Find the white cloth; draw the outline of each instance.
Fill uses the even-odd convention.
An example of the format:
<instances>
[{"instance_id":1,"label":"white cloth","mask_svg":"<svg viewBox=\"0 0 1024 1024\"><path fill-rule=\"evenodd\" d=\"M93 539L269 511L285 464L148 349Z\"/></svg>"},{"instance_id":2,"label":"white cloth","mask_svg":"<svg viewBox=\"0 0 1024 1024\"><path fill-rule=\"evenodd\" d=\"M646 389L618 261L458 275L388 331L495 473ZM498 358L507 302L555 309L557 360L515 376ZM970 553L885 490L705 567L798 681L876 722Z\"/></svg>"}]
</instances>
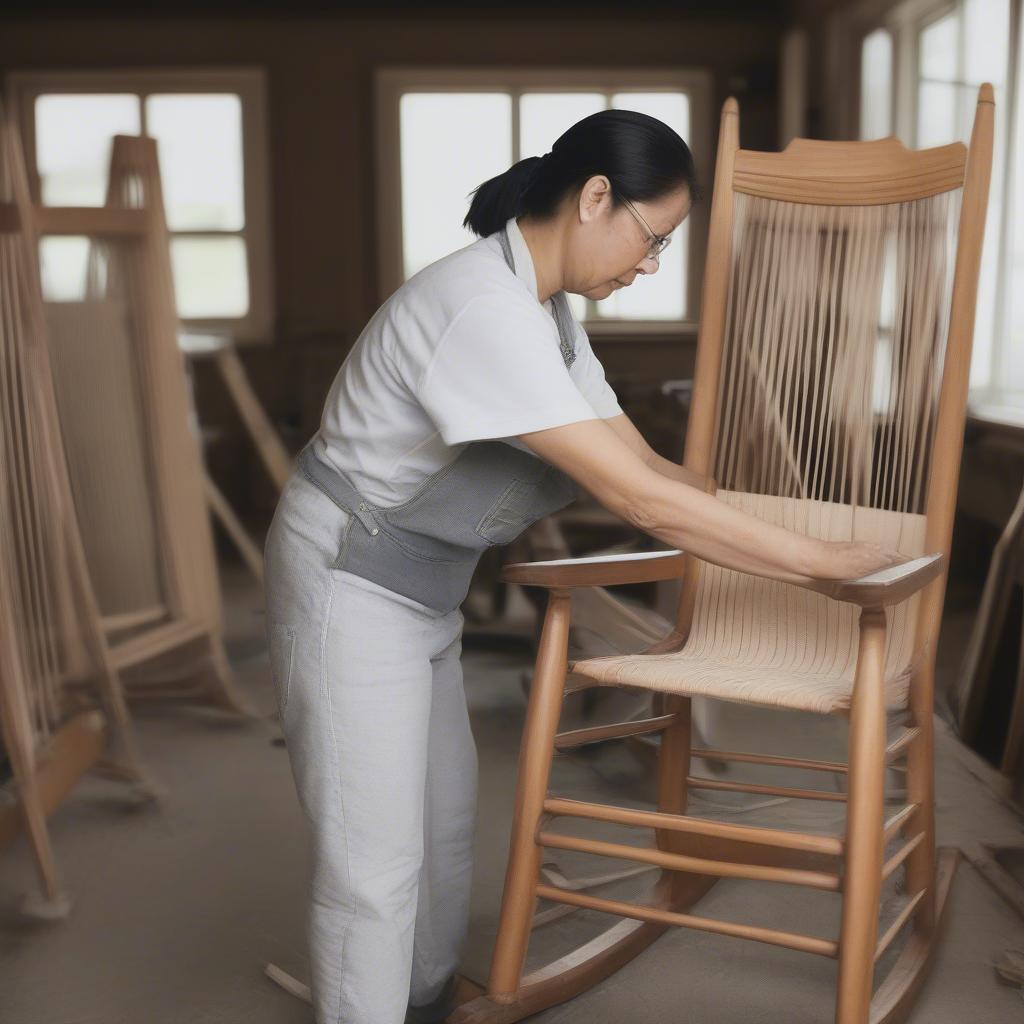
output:
<instances>
[{"instance_id":1,"label":"white cloth","mask_svg":"<svg viewBox=\"0 0 1024 1024\"><path fill-rule=\"evenodd\" d=\"M496 234L483 238L429 265L404 283L375 313L339 370L328 395L315 443L319 454L349 476L356 488L372 502L395 505L411 495L423 480L455 458L462 444L481 439L514 439L516 435L587 420L614 417L622 412L582 326L575 320L577 357L570 368L565 368L550 300L540 304L533 259L514 217L506 225L516 268L515 276L508 269Z\"/></svg>"}]
</instances>

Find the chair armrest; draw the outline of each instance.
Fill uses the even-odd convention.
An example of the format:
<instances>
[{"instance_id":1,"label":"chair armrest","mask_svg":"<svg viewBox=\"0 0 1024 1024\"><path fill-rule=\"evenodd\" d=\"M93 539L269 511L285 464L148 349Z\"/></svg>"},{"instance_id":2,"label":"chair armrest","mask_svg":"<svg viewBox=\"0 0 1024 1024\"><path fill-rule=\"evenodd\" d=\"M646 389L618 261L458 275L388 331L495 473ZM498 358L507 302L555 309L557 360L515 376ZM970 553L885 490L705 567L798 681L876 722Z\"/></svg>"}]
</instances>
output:
<instances>
[{"instance_id":1,"label":"chair armrest","mask_svg":"<svg viewBox=\"0 0 1024 1024\"><path fill-rule=\"evenodd\" d=\"M865 607L879 608L898 604L929 583L943 572L945 559L942 553L932 553L886 568L858 579L850 580L811 580L796 585L821 593L832 599Z\"/></svg>"},{"instance_id":2,"label":"chair armrest","mask_svg":"<svg viewBox=\"0 0 1024 1024\"><path fill-rule=\"evenodd\" d=\"M512 563L503 567L499 577L504 582L555 589L592 586L610 586L673 579L682 575L685 557L681 551L674 550L634 553L530 562Z\"/></svg>"}]
</instances>

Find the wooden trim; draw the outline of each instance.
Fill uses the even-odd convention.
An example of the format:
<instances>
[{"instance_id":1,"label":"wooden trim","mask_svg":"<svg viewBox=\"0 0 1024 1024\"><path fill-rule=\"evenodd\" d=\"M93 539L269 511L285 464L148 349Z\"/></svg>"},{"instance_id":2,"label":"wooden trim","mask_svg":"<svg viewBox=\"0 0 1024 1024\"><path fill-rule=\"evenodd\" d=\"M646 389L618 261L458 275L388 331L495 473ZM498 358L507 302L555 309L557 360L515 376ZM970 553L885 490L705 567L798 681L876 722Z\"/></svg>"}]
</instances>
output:
<instances>
[{"instance_id":1,"label":"wooden trim","mask_svg":"<svg viewBox=\"0 0 1024 1024\"><path fill-rule=\"evenodd\" d=\"M661 850L547 832L538 832L537 843L542 847L574 851L650 864L677 871L716 876L768 881L809 887L829 891L839 891L841 886L838 874L781 867L747 864L720 859L701 858Z\"/></svg>"},{"instance_id":2,"label":"wooden trim","mask_svg":"<svg viewBox=\"0 0 1024 1024\"><path fill-rule=\"evenodd\" d=\"M833 958L839 953L836 942L815 937L700 917L660 908L636 905L622 901L599 898L558 889L552 886L540 885L537 889L537 896L541 898L646 921L650 921L748 939Z\"/></svg>"},{"instance_id":3,"label":"wooden trim","mask_svg":"<svg viewBox=\"0 0 1024 1024\"><path fill-rule=\"evenodd\" d=\"M883 880L889 878L892 874L920 844L924 837L924 833L922 832L917 834L905 843L901 847L897 853L887 860L883 866L882 875Z\"/></svg>"},{"instance_id":4,"label":"wooden trim","mask_svg":"<svg viewBox=\"0 0 1024 1024\"><path fill-rule=\"evenodd\" d=\"M908 150L894 136L885 139L859 142L830 142L802 139L794 139L782 153L739 150L736 155L733 185L736 191L779 201L845 206L896 203L914 200L959 188L964 180L966 149L961 143L920 151Z\"/></svg>"},{"instance_id":5,"label":"wooden trim","mask_svg":"<svg viewBox=\"0 0 1024 1024\"><path fill-rule=\"evenodd\" d=\"M856 580L830 580L816 579L794 584L823 594L831 599L867 607L880 608L900 603L943 574L945 566L945 555L937 552L890 567Z\"/></svg>"},{"instance_id":6,"label":"wooden trim","mask_svg":"<svg viewBox=\"0 0 1024 1024\"><path fill-rule=\"evenodd\" d=\"M610 586L633 583L650 582L678 578L683 572L685 557L681 552L673 550L636 555L556 560L550 562L512 563L503 567L499 578L504 582L551 588L566 588L596 586Z\"/></svg>"},{"instance_id":7,"label":"wooden trim","mask_svg":"<svg viewBox=\"0 0 1024 1024\"><path fill-rule=\"evenodd\" d=\"M588 744L632 736L648 735L661 732L677 720L674 714L656 717L616 723L568 731L556 734L554 746L559 751L574 749Z\"/></svg>"},{"instance_id":8,"label":"wooden trim","mask_svg":"<svg viewBox=\"0 0 1024 1024\"><path fill-rule=\"evenodd\" d=\"M99 712L90 711L78 715L61 726L39 752L34 773L34 790L38 805L45 817L51 814L67 795L81 776L99 760L106 746L107 732L103 717ZM0 849L12 842L23 829L25 808L19 794L15 793L15 801L0 809Z\"/></svg>"},{"instance_id":9,"label":"wooden trim","mask_svg":"<svg viewBox=\"0 0 1024 1024\"><path fill-rule=\"evenodd\" d=\"M39 204L36 208L36 224L41 235L86 235L117 238L144 238L149 226L149 213L145 209L104 207L52 207Z\"/></svg>"},{"instance_id":10,"label":"wooden trim","mask_svg":"<svg viewBox=\"0 0 1024 1024\"><path fill-rule=\"evenodd\" d=\"M845 763L833 762L750 753L723 751L713 749L693 748L692 756L711 760L732 761L740 763L748 763L822 771L832 773L846 773L848 769Z\"/></svg>"},{"instance_id":11,"label":"wooden trim","mask_svg":"<svg viewBox=\"0 0 1024 1024\"><path fill-rule=\"evenodd\" d=\"M909 918L926 893L926 890L921 890L908 900L898 916L894 920L878 943L874 956L874 962L878 961Z\"/></svg>"},{"instance_id":12,"label":"wooden trim","mask_svg":"<svg viewBox=\"0 0 1024 1024\"><path fill-rule=\"evenodd\" d=\"M919 808L919 805L910 802L894 814L885 822L883 829L883 839L886 844L893 839Z\"/></svg>"},{"instance_id":13,"label":"wooden trim","mask_svg":"<svg viewBox=\"0 0 1024 1024\"><path fill-rule=\"evenodd\" d=\"M736 841L743 841L826 856L840 856L842 852L842 840L838 837L796 832L758 826L744 826L700 818L592 803L562 798L548 798L544 804L545 812L553 816L570 816L624 825L646 827Z\"/></svg>"},{"instance_id":14,"label":"wooden trim","mask_svg":"<svg viewBox=\"0 0 1024 1024\"><path fill-rule=\"evenodd\" d=\"M85 70L70 71L62 69L11 72L7 77L7 90L11 109L16 111L25 143L25 155L33 199L40 201L39 177L36 162L34 103L40 94L124 91L141 98L156 93L202 94L212 92L232 93L240 97L243 156L243 193L245 224L240 234L245 238L248 273L249 312L242 318L193 318L182 321L189 329L229 331L240 344L272 342L274 330L274 281L270 207L269 139L267 129L267 70L256 66L222 67L194 67ZM208 234L219 236L233 233L211 229Z\"/></svg>"},{"instance_id":15,"label":"wooden trim","mask_svg":"<svg viewBox=\"0 0 1024 1024\"><path fill-rule=\"evenodd\" d=\"M863 1024L870 1010L873 977L871 967L876 948L884 852L882 812L885 793L885 673L886 615L879 609L864 609L860 615L858 649L851 708L849 744L850 764L848 804L845 839L844 892L840 933L840 958L836 996L836 1024Z\"/></svg>"},{"instance_id":16,"label":"wooden trim","mask_svg":"<svg viewBox=\"0 0 1024 1024\"><path fill-rule=\"evenodd\" d=\"M745 792L763 795L776 796L798 799L809 799L833 802L845 802L847 798L846 793L813 790L710 779L691 776L687 780L690 788L699 789L736 792Z\"/></svg>"}]
</instances>

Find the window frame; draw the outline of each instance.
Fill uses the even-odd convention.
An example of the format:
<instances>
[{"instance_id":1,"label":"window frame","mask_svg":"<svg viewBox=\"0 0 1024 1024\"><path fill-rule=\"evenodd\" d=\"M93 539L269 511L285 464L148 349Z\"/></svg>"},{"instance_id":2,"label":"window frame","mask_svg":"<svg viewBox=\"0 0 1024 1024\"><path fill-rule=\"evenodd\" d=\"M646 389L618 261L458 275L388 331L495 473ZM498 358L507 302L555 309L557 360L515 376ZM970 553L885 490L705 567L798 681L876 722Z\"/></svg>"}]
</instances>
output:
<instances>
[{"instance_id":1,"label":"window frame","mask_svg":"<svg viewBox=\"0 0 1024 1024\"><path fill-rule=\"evenodd\" d=\"M180 318L183 331L229 333L238 344L271 344L274 329L273 264L269 202L269 152L267 132L267 93L265 69L259 67L199 68L123 68L107 70L68 70L11 72L6 75L8 108L15 112L22 136L30 190L35 203L41 201L40 179L36 162L35 102L43 94L133 93L140 98L143 130L145 126L145 97L157 93L197 94L225 93L238 94L242 107L243 180L245 223L240 231L197 230L169 231L170 237L209 236L240 237L245 241L248 274L249 310L243 317Z\"/></svg>"},{"instance_id":2,"label":"window frame","mask_svg":"<svg viewBox=\"0 0 1024 1024\"><path fill-rule=\"evenodd\" d=\"M712 94L710 73L697 69L663 68L562 68L544 67L450 68L393 65L376 68L374 79L377 201L376 205L378 302L382 302L403 283L399 104L404 92L509 92L512 97L512 162L519 160L518 97L527 92L575 92L682 91L688 95L690 111L690 138L686 140L693 153L698 177L706 196L710 196L712 163L710 103ZM689 217L686 281L686 317L680 320L642 320L605 318L583 321L588 335L596 337L676 337L695 331L698 320L708 221L709 198L695 205Z\"/></svg>"}]
</instances>

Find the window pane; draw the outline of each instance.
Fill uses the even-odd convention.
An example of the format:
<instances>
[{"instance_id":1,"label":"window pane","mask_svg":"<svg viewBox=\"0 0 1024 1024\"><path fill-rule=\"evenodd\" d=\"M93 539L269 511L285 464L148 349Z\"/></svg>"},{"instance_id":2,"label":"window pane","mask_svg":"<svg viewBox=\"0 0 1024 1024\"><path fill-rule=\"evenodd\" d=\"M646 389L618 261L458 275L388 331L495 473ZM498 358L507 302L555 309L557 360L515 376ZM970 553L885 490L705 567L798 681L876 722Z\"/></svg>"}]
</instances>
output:
<instances>
[{"instance_id":1,"label":"window pane","mask_svg":"<svg viewBox=\"0 0 1024 1024\"><path fill-rule=\"evenodd\" d=\"M865 37L862 46L860 109L860 137L866 140L886 137L892 133L892 75L893 57L891 32L879 28Z\"/></svg>"},{"instance_id":2,"label":"window pane","mask_svg":"<svg viewBox=\"0 0 1024 1024\"><path fill-rule=\"evenodd\" d=\"M987 81L996 84L1004 84L1008 61L1008 42L1010 18L1009 0L966 0L964 12L965 73L964 78L967 83L977 86Z\"/></svg>"},{"instance_id":3,"label":"window pane","mask_svg":"<svg viewBox=\"0 0 1024 1024\"><path fill-rule=\"evenodd\" d=\"M619 109L634 110L655 117L669 125L687 142L690 130L689 99L685 93L677 92L658 92L654 93L634 92L626 92L613 95L612 106Z\"/></svg>"},{"instance_id":4,"label":"window pane","mask_svg":"<svg viewBox=\"0 0 1024 1024\"><path fill-rule=\"evenodd\" d=\"M631 287L617 291L596 305L601 317L650 320L678 320L684 318L687 312L686 285L688 246L688 219L672 235L672 241L661 257L658 272L648 275L638 275ZM628 92L614 95L611 102L615 108L634 110L656 117L671 127L687 142L690 124L688 97L682 92L664 92L654 93Z\"/></svg>"},{"instance_id":5,"label":"window pane","mask_svg":"<svg viewBox=\"0 0 1024 1024\"><path fill-rule=\"evenodd\" d=\"M179 316L186 319L233 318L246 316L249 306L247 264L245 244L241 238L189 238L171 239L171 261Z\"/></svg>"},{"instance_id":6,"label":"window pane","mask_svg":"<svg viewBox=\"0 0 1024 1024\"><path fill-rule=\"evenodd\" d=\"M462 226L474 188L508 168L512 161L511 97L504 93L406 93L400 101L400 160L404 270L406 279L434 261L474 241L476 236Z\"/></svg>"},{"instance_id":7,"label":"window pane","mask_svg":"<svg viewBox=\"0 0 1024 1024\"><path fill-rule=\"evenodd\" d=\"M946 144L955 141L959 134L957 120L958 86L933 82L921 82L919 88L917 134L917 148L927 148Z\"/></svg>"},{"instance_id":8,"label":"window pane","mask_svg":"<svg viewBox=\"0 0 1024 1024\"><path fill-rule=\"evenodd\" d=\"M1006 249L1008 258L1003 280L1004 322L1001 340L1001 386L1016 393L1016 403L1024 406L1024 151L1024 50L1024 20L1022 18L1018 51L1017 93L1015 112L1015 150L1010 170L1013 208L1007 210L1006 230L1010 232ZM997 111L999 98L997 93Z\"/></svg>"},{"instance_id":9,"label":"window pane","mask_svg":"<svg viewBox=\"0 0 1024 1024\"><path fill-rule=\"evenodd\" d=\"M43 237L40 241L41 286L44 302L80 301L85 298L87 264L89 252L89 241L86 237L66 236Z\"/></svg>"},{"instance_id":10,"label":"window pane","mask_svg":"<svg viewBox=\"0 0 1024 1024\"><path fill-rule=\"evenodd\" d=\"M173 230L241 230L244 226L242 127L240 97L232 94L150 95L146 101L146 133L157 139L168 226Z\"/></svg>"},{"instance_id":11,"label":"window pane","mask_svg":"<svg viewBox=\"0 0 1024 1024\"><path fill-rule=\"evenodd\" d=\"M561 134L578 121L607 107L607 99L602 93L530 93L522 96L520 103L520 157L540 156L546 153Z\"/></svg>"},{"instance_id":12,"label":"window pane","mask_svg":"<svg viewBox=\"0 0 1024 1024\"><path fill-rule=\"evenodd\" d=\"M957 76L957 54L959 30L959 20L955 12L933 22L922 30L920 37L919 73L921 78L946 82L955 81Z\"/></svg>"},{"instance_id":13,"label":"window pane","mask_svg":"<svg viewBox=\"0 0 1024 1024\"><path fill-rule=\"evenodd\" d=\"M130 94L46 94L38 96L35 103L36 159L41 182L41 196L43 204L62 206L102 206L105 200L112 138L116 134L139 135L140 129L139 97Z\"/></svg>"}]
</instances>

